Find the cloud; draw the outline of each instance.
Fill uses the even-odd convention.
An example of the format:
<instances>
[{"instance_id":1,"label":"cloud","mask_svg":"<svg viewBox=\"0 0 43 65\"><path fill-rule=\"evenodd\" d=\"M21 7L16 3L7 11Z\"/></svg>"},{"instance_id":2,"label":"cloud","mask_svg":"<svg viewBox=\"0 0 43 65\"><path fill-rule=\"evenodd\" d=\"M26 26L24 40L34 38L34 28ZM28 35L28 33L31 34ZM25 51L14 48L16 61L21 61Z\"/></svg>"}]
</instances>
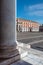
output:
<instances>
[{"instance_id":1,"label":"cloud","mask_svg":"<svg viewBox=\"0 0 43 65\"><path fill-rule=\"evenodd\" d=\"M33 11L35 12L30 12L29 15L41 16L43 16L43 11Z\"/></svg>"},{"instance_id":2,"label":"cloud","mask_svg":"<svg viewBox=\"0 0 43 65\"><path fill-rule=\"evenodd\" d=\"M36 5L29 6L28 9L31 10L43 10L43 4L34 4Z\"/></svg>"},{"instance_id":3,"label":"cloud","mask_svg":"<svg viewBox=\"0 0 43 65\"><path fill-rule=\"evenodd\" d=\"M43 4L34 4L36 5L25 6L26 13L31 16L35 16L33 15L38 16L43 16Z\"/></svg>"}]
</instances>

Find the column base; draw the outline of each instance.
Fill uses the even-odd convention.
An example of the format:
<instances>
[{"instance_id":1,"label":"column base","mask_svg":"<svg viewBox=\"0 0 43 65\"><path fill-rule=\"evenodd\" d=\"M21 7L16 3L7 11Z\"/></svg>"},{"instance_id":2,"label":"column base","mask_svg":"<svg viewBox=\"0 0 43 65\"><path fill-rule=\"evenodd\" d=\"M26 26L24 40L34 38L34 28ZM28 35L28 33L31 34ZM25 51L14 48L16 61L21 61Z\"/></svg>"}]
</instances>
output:
<instances>
[{"instance_id":1,"label":"column base","mask_svg":"<svg viewBox=\"0 0 43 65\"><path fill-rule=\"evenodd\" d=\"M18 54L17 56L7 59L1 59L3 60L0 59L1 60L0 65L9 65L20 60L20 55Z\"/></svg>"},{"instance_id":2,"label":"column base","mask_svg":"<svg viewBox=\"0 0 43 65\"><path fill-rule=\"evenodd\" d=\"M8 65L19 60L20 60L20 56L19 52L17 48L17 45L13 45L9 46L5 45L1 45L0 48L0 65Z\"/></svg>"}]
</instances>

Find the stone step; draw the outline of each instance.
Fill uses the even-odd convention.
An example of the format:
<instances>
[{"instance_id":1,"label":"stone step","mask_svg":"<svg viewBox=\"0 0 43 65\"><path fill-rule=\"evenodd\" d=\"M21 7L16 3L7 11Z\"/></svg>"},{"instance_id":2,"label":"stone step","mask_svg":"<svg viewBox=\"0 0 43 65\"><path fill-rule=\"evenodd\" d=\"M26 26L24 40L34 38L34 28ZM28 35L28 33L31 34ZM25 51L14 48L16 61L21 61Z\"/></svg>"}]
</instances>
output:
<instances>
[{"instance_id":1,"label":"stone step","mask_svg":"<svg viewBox=\"0 0 43 65\"><path fill-rule=\"evenodd\" d=\"M20 58L21 58L25 57L28 53L28 52L20 47L19 46L19 50Z\"/></svg>"},{"instance_id":2,"label":"stone step","mask_svg":"<svg viewBox=\"0 0 43 65\"><path fill-rule=\"evenodd\" d=\"M23 58L22 59L28 63L31 63L33 65L43 65L43 52L38 51L33 49L29 49L27 50L28 52L27 56L26 56Z\"/></svg>"},{"instance_id":3,"label":"stone step","mask_svg":"<svg viewBox=\"0 0 43 65\"><path fill-rule=\"evenodd\" d=\"M33 65L43 65L43 52L35 49L33 49L30 47L29 49L28 45L29 47L28 43L27 45L22 43L21 49L25 51L27 51L27 55L23 57L21 57L23 61L24 61Z\"/></svg>"},{"instance_id":4,"label":"stone step","mask_svg":"<svg viewBox=\"0 0 43 65\"><path fill-rule=\"evenodd\" d=\"M43 65L43 52L30 48L29 49L24 47L21 47L22 51L26 51L26 49L28 53L23 57L21 57L21 60L15 63L11 64L12 65ZM41 57L41 55L42 55L42 56Z\"/></svg>"},{"instance_id":5,"label":"stone step","mask_svg":"<svg viewBox=\"0 0 43 65\"><path fill-rule=\"evenodd\" d=\"M27 56L22 59L28 63L32 64L33 65L43 65L43 59L41 59L35 55L31 54L28 54Z\"/></svg>"}]
</instances>

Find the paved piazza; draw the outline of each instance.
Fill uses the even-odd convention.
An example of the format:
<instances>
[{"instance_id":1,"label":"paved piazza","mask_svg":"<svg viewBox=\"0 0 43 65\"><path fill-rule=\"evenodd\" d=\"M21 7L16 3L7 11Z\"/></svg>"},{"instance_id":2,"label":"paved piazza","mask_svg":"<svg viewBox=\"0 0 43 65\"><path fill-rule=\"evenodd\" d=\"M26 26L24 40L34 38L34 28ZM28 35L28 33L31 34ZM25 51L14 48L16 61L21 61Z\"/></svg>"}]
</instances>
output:
<instances>
[{"instance_id":1,"label":"paved piazza","mask_svg":"<svg viewBox=\"0 0 43 65\"><path fill-rule=\"evenodd\" d=\"M19 43L19 45L18 49L19 47L20 59L21 57L20 61L16 62L10 65L43 65L43 32L39 32L41 33L37 32L36 33L30 32L25 32L21 33L23 32L18 32L17 35L17 39ZM31 47L29 49L29 44Z\"/></svg>"},{"instance_id":2,"label":"paved piazza","mask_svg":"<svg viewBox=\"0 0 43 65\"><path fill-rule=\"evenodd\" d=\"M43 37L43 32L17 32L17 40L20 40L18 41L25 39L38 37Z\"/></svg>"},{"instance_id":3,"label":"paved piazza","mask_svg":"<svg viewBox=\"0 0 43 65\"><path fill-rule=\"evenodd\" d=\"M17 32L17 39L20 43L21 41L22 43L31 45L32 48L43 51L43 32Z\"/></svg>"}]
</instances>

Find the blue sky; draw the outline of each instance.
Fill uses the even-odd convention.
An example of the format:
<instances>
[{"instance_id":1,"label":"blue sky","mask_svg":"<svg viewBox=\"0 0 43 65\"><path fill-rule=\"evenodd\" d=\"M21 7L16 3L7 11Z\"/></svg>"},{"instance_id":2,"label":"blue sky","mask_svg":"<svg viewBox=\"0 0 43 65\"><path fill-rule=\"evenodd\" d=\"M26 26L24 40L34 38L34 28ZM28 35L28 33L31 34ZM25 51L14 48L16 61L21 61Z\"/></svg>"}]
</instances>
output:
<instances>
[{"instance_id":1,"label":"blue sky","mask_svg":"<svg viewBox=\"0 0 43 65\"><path fill-rule=\"evenodd\" d=\"M43 0L17 0L17 17L19 18L23 18L29 20L36 21L42 24L43 22Z\"/></svg>"}]
</instances>

